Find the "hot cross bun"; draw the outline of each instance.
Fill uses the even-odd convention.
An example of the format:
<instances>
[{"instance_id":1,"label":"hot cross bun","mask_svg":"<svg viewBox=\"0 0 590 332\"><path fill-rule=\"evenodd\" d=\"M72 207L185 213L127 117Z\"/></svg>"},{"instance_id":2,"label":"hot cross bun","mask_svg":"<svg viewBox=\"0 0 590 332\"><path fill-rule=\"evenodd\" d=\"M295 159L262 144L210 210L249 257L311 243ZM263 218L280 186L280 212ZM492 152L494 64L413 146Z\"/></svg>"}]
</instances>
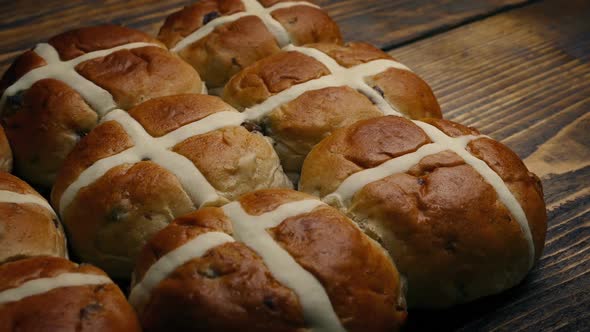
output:
<instances>
[{"instance_id":1,"label":"hot cross bun","mask_svg":"<svg viewBox=\"0 0 590 332\"><path fill-rule=\"evenodd\" d=\"M0 80L0 117L12 146L15 160L15 172L21 177L34 185L50 188L63 161L74 145L96 125L104 115L117 108L128 109L154 97L185 93L199 93L203 91L203 85L196 71L166 49L160 42L141 32L118 26L108 25L76 29L56 36L19 56Z\"/></svg>"},{"instance_id":2,"label":"hot cross bun","mask_svg":"<svg viewBox=\"0 0 590 332\"><path fill-rule=\"evenodd\" d=\"M387 116L357 122L350 127L338 130L317 145L304 162L299 190L318 196L345 212L367 233L383 245L390 253L400 271L408 280L408 306L413 307L444 307L500 292L519 283L539 258L543 250L547 219L541 184L539 180L509 148L471 128L445 120L431 119L421 122L394 116Z\"/></svg>"},{"instance_id":3,"label":"hot cross bun","mask_svg":"<svg viewBox=\"0 0 590 332\"><path fill-rule=\"evenodd\" d=\"M0 330L30 332L40 331L121 332L137 332L141 331L136 314L120 290L103 271L89 265L79 265L62 258L50 257L35 257L0 265Z\"/></svg>"},{"instance_id":4,"label":"hot cross bun","mask_svg":"<svg viewBox=\"0 0 590 332\"><path fill-rule=\"evenodd\" d=\"M315 197L291 190L272 189L252 192L222 207L207 207L179 218L154 236L142 251L136 265L130 300L138 312L144 331L316 331L397 331L406 317L403 283L391 259L383 248L364 234L351 220Z\"/></svg>"}]
</instances>

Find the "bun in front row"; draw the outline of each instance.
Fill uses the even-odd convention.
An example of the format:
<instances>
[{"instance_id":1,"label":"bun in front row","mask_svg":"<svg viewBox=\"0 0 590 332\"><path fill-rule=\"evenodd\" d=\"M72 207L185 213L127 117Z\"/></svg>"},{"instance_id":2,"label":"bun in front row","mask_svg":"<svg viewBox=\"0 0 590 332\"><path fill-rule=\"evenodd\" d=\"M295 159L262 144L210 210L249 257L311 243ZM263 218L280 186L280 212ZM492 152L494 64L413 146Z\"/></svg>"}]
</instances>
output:
<instances>
[{"instance_id":1,"label":"bun in front row","mask_svg":"<svg viewBox=\"0 0 590 332\"><path fill-rule=\"evenodd\" d=\"M135 312L119 289L104 272L90 265L78 265L62 258L52 257L35 257L0 265L0 331L33 332L37 331L124 332L141 332Z\"/></svg>"},{"instance_id":2,"label":"bun in front row","mask_svg":"<svg viewBox=\"0 0 590 332\"><path fill-rule=\"evenodd\" d=\"M0 264L7 262L34 256L46 255L60 257L67 257L67 252L65 238L62 227L57 216L47 201L25 182L8 173L0 172Z\"/></svg>"},{"instance_id":3,"label":"bun in front row","mask_svg":"<svg viewBox=\"0 0 590 332\"><path fill-rule=\"evenodd\" d=\"M319 196L327 202L342 209L368 234L384 246L392 256L400 272L408 281L408 307L444 307L500 292L519 283L541 255L546 231L546 213L540 181L509 148L473 129L445 120L429 119L425 122L411 121L400 117L388 116L358 122L350 127L338 130L315 147L304 163L299 190Z\"/></svg>"},{"instance_id":4,"label":"bun in front row","mask_svg":"<svg viewBox=\"0 0 590 332\"><path fill-rule=\"evenodd\" d=\"M340 43L342 39L338 26L328 15L310 1L246 0L202 0L186 7L168 17L159 32L158 39L197 70L209 88L222 88L229 78L243 68L258 60L278 52L283 47L289 44L300 45L319 42L332 43Z\"/></svg>"},{"instance_id":5,"label":"bun in front row","mask_svg":"<svg viewBox=\"0 0 590 332\"><path fill-rule=\"evenodd\" d=\"M144 331L305 331L310 330L333 331L397 331L406 317L402 282L394 264L383 248L366 236L346 217L314 197L297 191L273 189L250 193L222 207L207 207L177 219L150 240L139 256L134 275L130 301L138 312Z\"/></svg>"}]
</instances>

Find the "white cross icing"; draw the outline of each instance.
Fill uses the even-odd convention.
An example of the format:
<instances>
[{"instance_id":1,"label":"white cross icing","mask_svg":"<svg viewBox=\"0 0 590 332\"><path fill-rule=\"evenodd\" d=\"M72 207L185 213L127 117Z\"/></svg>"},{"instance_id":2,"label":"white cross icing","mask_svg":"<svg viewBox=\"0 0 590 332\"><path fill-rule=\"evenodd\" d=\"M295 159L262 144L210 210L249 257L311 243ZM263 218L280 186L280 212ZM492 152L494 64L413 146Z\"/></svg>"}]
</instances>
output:
<instances>
[{"instance_id":1,"label":"white cross icing","mask_svg":"<svg viewBox=\"0 0 590 332\"><path fill-rule=\"evenodd\" d=\"M324 203L318 200L302 200L284 204L272 211L259 216L253 216L244 211L239 201L230 203L222 207L226 215L231 219L235 238L254 250L263 260L265 264L273 275L279 282L292 290L298 297L302 308L305 321L309 323L311 331L320 332L330 332L345 331L333 308L329 298L323 286L311 273L306 270L284 249L272 239L267 229L278 226L285 220L291 217L310 212Z\"/></svg>"},{"instance_id":2,"label":"white cross icing","mask_svg":"<svg viewBox=\"0 0 590 332\"><path fill-rule=\"evenodd\" d=\"M30 194L22 194L11 191L5 190L0 190L0 203L11 203L22 204L29 203L38 205L46 209L55 215L55 212L46 200L36 195Z\"/></svg>"},{"instance_id":3,"label":"white cross icing","mask_svg":"<svg viewBox=\"0 0 590 332\"><path fill-rule=\"evenodd\" d=\"M129 297L129 302L139 313L143 312L144 308L150 297L151 292L158 284L179 267L193 259L201 257L209 250L220 245L235 241L230 235L222 232L208 232L198 236L175 249L167 253L155 262L146 272L142 280L135 285L131 291Z\"/></svg>"},{"instance_id":4,"label":"white cross icing","mask_svg":"<svg viewBox=\"0 0 590 332\"><path fill-rule=\"evenodd\" d=\"M36 195L30 194L22 194L11 191L5 190L0 190L0 203L6 203L25 204L29 203L38 205L46 209L53 215L56 220L58 224L59 232L62 233L63 231L61 224L58 217L53 209L47 201L43 198ZM63 234L64 248L68 247L67 246L67 239ZM64 257L68 259L68 253L66 249L65 252Z\"/></svg>"},{"instance_id":5,"label":"white cross icing","mask_svg":"<svg viewBox=\"0 0 590 332\"><path fill-rule=\"evenodd\" d=\"M310 326L310 331L319 332L334 332L345 331L333 308L329 298L323 286L311 273L306 270L284 249L272 239L266 230L279 225L288 218L307 213L324 204L320 200L309 199L283 204L274 210L258 216L251 215L246 212L238 201L227 204L221 208L232 223L234 239L243 243L258 254L263 260L275 279L293 291L298 297L303 310L305 320ZM129 300L140 313L149 299L151 291L163 280L180 266L192 259L199 258L209 250L225 243L235 241L229 235L219 232L210 232L198 236L172 251L162 257L148 269L143 278L132 290Z\"/></svg>"},{"instance_id":6,"label":"white cross icing","mask_svg":"<svg viewBox=\"0 0 590 332\"><path fill-rule=\"evenodd\" d=\"M370 98L385 115L402 115L391 104L369 85L365 82L365 78L376 75L390 68L394 68L402 70L411 71L410 69L397 61L386 59L380 59L361 64L348 68L339 65L334 59L322 52L314 48L289 45L282 50L287 51L295 51L306 55L313 58L324 65L330 70L331 74L327 75L299 84L294 85L289 88L271 96L261 103L246 109L244 112L249 120L257 120L278 107L294 100L306 92L331 87L347 86L357 90Z\"/></svg>"},{"instance_id":7,"label":"white cross icing","mask_svg":"<svg viewBox=\"0 0 590 332\"><path fill-rule=\"evenodd\" d=\"M165 168L175 175L195 205L199 207L222 200L215 189L189 159L179 154L169 150L177 144L191 137L213 131L228 126L239 126L243 121L243 114L235 111L226 111L214 113L202 119L183 126L161 137L155 138L149 135L141 125L125 111L118 109L111 112L104 117L101 122L114 121L120 124L134 143L134 146L122 152L97 161L93 165L86 169L66 188L61 197L59 205L59 212L63 218L65 210L73 200L80 189L93 183L111 169L116 166L148 159Z\"/></svg>"},{"instance_id":8,"label":"white cross icing","mask_svg":"<svg viewBox=\"0 0 590 332\"><path fill-rule=\"evenodd\" d=\"M53 277L33 279L25 282L19 286L14 288L10 288L0 292L0 305L3 305L7 303L19 301L27 297L38 295L51 291L58 288L81 286L94 285L108 284L113 282L107 276L81 273L63 273Z\"/></svg>"},{"instance_id":9,"label":"white cross icing","mask_svg":"<svg viewBox=\"0 0 590 332\"><path fill-rule=\"evenodd\" d=\"M355 194L368 184L382 179L394 174L407 172L413 166L417 164L425 157L447 150L454 152L483 177L485 181L493 187L499 199L518 223L524 237L527 242L529 257L529 268L533 266L535 250L531 232L526 215L519 202L510 191L506 184L498 174L482 160L474 156L465 149L471 141L488 136L481 135L477 136L468 135L456 137L451 137L432 125L418 121L412 121L423 130L433 143L424 145L414 152L391 159L378 166L354 173L344 180L334 192L324 197L324 201L343 207L349 206Z\"/></svg>"},{"instance_id":10,"label":"white cross icing","mask_svg":"<svg viewBox=\"0 0 590 332\"><path fill-rule=\"evenodd\" d=\"M90 52L70 60L66 61L61 61L58 53L54 47L47 43L39 43L34 50L36 54L44 59L47 64L43 66L33 69L21 77L14 83L5 90L0 99L0 109L4 106L8 97L13 96L22 91L28 89L36 82L40 80L49 78L59 80L65 83L80 94L99 116L100 118L117 107L112 95L107 91L79 74L75 69L78 64L93 59L107 56L120 50L139 48L149 46L162 47L157 44L141 42L137 42L118 46L108 49Z\"/></svg>"},{"instance_id":11,"label":"white cross icing","mask_svg":"<svg viewBox=\"0 0 590 332\"><path fill-rule=\"evenodd\" d=\"M210 21L178 42L175 46L171 48L171 51L178 52L190 45L209 35L217 27L224 24L236 21L242 17L255 16L259 18L267 28L276 38L280 47L286 46L290 42L290 38L286 29L276 20L272 16L272 12L278 9L284 8L288 8L300 5L318 8L319 7L311 3L303 1L294 1L278 3L270 7L266 8L255 0L241 0L246 10L230 15L218 17Z\"/></svg>"}]
</instances>

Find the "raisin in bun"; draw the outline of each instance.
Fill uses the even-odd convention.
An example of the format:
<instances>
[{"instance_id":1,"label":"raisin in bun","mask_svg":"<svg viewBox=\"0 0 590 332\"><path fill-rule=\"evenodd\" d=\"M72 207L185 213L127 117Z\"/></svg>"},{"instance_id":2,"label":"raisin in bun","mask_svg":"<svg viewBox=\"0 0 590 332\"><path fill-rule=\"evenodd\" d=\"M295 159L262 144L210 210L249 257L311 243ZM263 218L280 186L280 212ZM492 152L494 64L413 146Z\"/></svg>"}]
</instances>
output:
<instances>
[{"instance_id":1,"label":"raisin in bun","mask_svg":"<svg viewBox=\"0 0 590 332\"><path fill-rule=\"evenodd\" d=\"M151 98L174 94L202 92L203 85L196 71L170 52L158 41L141 32L122 27L110 25L77 29L56 36L19 56L6 72L0 82L1 101L0 108L2 121L13 149L16 173L30 183L47 188L51 186L61 164L74 145L96 125L102 116L116 108L128 109Z\"/></svg>"},{"instance_id":2,"label":"raisin in bun","mask_svg":"<svg viewBox=\"0 0 590 332\"><path fill-rule=\"evenodd\" d=\"M13 163L13 158L11 149L3 127L0 124L0 171L7 172L11 172Z\"/></svg>"},{"instance_id":3,"label":"raisin in bun","mask_svg":"<svg viewBox=\"0 0 590 332\"><path fill-rule=\"evenodd\" d=\"M0 266L0 330L28 332L41 331L65 331L96 332L106 331L119 332L132 332L141 330L135 313L116 284L114 284L104 272L90 265L78 265L63 258L49 257L35 257L4 264Z\"/></svg>"},{"instance_id":4,"label":"raisin in bun","mask_svg":"<svg viewBox=\"0 0 590 332\"><path fill-rule=\"evenodd\" d=\"M337 25L329 16L310 1L252 0L203 0L195 3L169 16L160 30L158 38L197 70L209 88L221 88L232 75L255 61L277 52L283 47L290 43L298 45L317 42L340 43L342 39Z\"/></svg>"},{"instance_id":5,"label":"raisin in bun","mask_svg":"<svg viewBox=\"0 0 590 332\"><path fill-rule=\"evenodd\" d=\"M472 129L453 122L429 118L426 122L412 121L400 117L388 116L358 122L348 128L337 130L314 148L304 162L299 190L320 196L324 201L339 207L348 215L368 234L380 242L391 254L399 270L408 280L408 307L444 307L500 292L519 283L539 258L543 250L547 219L541 184L538 178L528 170L518 156L504 145Z\"/></svg>"},{"instance_id":6,"label":"raisin in bun","mask_svg":"<svg viewBox=\"0 0 590 332\"><path fill-rule=\"evenodd\" d=\"M330 44L315 44L304 47L289 46L282 52L261 60L246 68L234 76L226 86L223 95L225 100L238 109L245 112L250 120L261 123L266 133L275 140L275 146L286 172L298 174L305 157L311 148L335 129L347 126L359 120L390 114L402 114L410 118L441 117L440 107L429 86L418 76L384 52L368 44L362 43L350 43L343 46Z\"/></svg>"},{"instance_id":7,"label":"raisin in bun","mask_svg":"<svg viewBox=\"0 0 590 332\"><path fill-rule=\"evenodd\" d=\"M220 207L207 207L179 218L154 236L143 249L137 261L129 300L136 309L145 331L312 331L397 331L405 319L406 314L402 282L390 257L382 247L365 235L348 218L313 196L290 190L271 189L258 191L244 195L239 200Z\"/></svg>"},{"instance_id":8,"label":"raisin in bun","mask_svg":"<svg viewBox=\"0 0 590 332\"><path fill-rule=\"evenodd\" d=\"M0 172L0 229L0 263L29 257L46 255L50 256L67 257L66 245L62 227L55 213L47 201L25 182L8 173Z\"/></svg>"},{"instance_id":9,"label":"raisin in bun","mask_svg":"<svg viewBox=\"0 0 590 332\"><path fill-rule=\"evenodd\" d=\"M117 278L128 278L131 274L133 259L149 237L176 217L202 206L224 204L251 190L266 188L292 186L282 171L278 157L265 137L242 127L242 115L217 97L205 95L179 95L153 99L126 112L119 110L111 111L97 127L82 139L65 161L52 192L52 201L63 221L75 252L84 260L95 264Z\"/></svg>"}]
</instances>

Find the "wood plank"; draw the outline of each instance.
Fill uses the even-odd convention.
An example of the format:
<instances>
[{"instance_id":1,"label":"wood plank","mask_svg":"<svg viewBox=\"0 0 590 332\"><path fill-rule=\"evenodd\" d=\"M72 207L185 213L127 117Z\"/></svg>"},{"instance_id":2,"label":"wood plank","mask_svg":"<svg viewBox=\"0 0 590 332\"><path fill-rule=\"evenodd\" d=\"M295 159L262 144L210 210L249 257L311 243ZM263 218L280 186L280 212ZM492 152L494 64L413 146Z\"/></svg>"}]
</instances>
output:
<instances>
[{"instance_id":1,"label":"wood plank","mask_svg":"<svg viewBox=\"0 0 590 332\"><path fill-rule=\"evenodd\" d=\"M548 0L495 16L395 50L391 54L411 67L430 83L439 99L446 117L475 127L507 144L523 158L528 167L542 178L549 216L549 226L545 251L541 261L521 285L502 294L450 310L435 312L411 312L408 331L436 330L489 331L530 331L553 330L573 331L590 330L590 133L590 20L590 2L582 0L567 1Z\"/></svg>"},{"instance_id":2,"label":"wood plank","mask_svg":"<svg viewBox=\"0 0 590 332\"><path fill-rule=\"evenodd\" d=\"M128 1L116 0L106 0L99 3L92 1L69 1L47 0L42 2L30 0L20 0L17 5L12 1L0 1L0 71L4 71L14 58L23 51L61 32L82 26L110 23L123 24L155 35L167 15L185 5L194 2L185 0L132 0ZM346 38L350 40L366 40L385 48L438 31L511 6L523 4L527 0L462 0L448 1L354 0L318 0L319 4L325 7L340 25Z\"/></svg>"},{"instance_id":3,"label":"wood plank","mask_svg":"<svg viewBox=\"0 0 590 332\"><path fill-rule=\"evenodd\" d=\"M364 1L354 0L321 0L319 1L337 21L341 25L345 39L367 41L386 49L448 29L485 16L491 15L506 9L525 4L531 2L523 0L490 0L480 1L461 0L427 1L371 0Z\"/></svg>"}]
</instances>

